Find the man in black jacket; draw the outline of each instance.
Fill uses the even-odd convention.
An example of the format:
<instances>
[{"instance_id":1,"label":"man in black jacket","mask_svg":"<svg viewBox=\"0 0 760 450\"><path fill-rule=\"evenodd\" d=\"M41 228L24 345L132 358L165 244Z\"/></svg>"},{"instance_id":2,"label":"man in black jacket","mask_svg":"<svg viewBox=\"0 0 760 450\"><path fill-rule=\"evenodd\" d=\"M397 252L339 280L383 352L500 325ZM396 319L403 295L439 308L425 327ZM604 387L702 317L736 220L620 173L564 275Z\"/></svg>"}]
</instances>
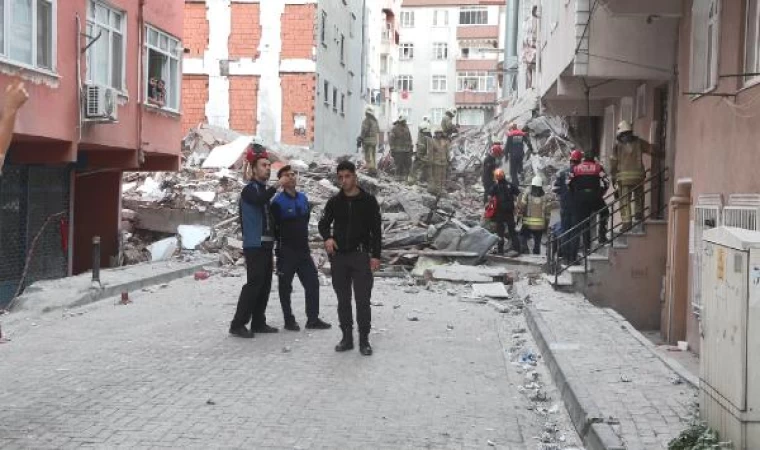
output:
<instances>
[{"instance_id":1,"label":"man in black jacket","mask_svg":"<svg viewBox=\"0 0 760 450\"><path fill-rule=\"evenodd\" d=\"M497 251L500 255L504 254L505 232L508 232L512 249L509 255L513 257L519 255L520 251L519 239L517 234L514 214L515 202L520 194L520 190L516 186L505 179L505 172L501 169L496 169L493 174L495 183L486 194L490 197L496 197L496 211L494 217L496 224L496 229L499 239Z\"/></svg>"},{"instance_id":2,"label":"man in black jacket","mask_svg":"<svg viewBox=\"0 0 760 450\"><path fill-rule=\"evenodd\" d=\"M382 232L380 208L374 196L361 189L358 185L355 165L347 160L338 165L337 170L341 191L328 201L319 224L319 231L325 242L325 248L331 260L332 281L338 300L338 314L343 337L334 350L341 352L353 349L353 320L351 300L353 287L356 298L357 322L359 333L359 351L366 356L373 354L368 338L371 326L371 310L370 301L373 284L373 274L380 266Z\"/></svg>"}]
</instances>

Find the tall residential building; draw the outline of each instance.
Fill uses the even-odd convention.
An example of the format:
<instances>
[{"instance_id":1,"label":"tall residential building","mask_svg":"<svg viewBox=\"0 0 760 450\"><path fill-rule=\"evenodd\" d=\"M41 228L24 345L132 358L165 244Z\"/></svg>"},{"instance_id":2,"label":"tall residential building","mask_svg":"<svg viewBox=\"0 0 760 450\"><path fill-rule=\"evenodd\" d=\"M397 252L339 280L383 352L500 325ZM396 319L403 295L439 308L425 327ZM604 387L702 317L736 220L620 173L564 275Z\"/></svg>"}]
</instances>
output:
<instances>
[{"instance_id":1,"label":"tall residential building","mask_svg":"<svg viewBox=\"0 0 760 450\"><path fill-rule=\"evenodd\" d=\"M471 0L455 6L448 0L403 0L400 17L399 70L396 79L396 88L399 93L399 112L407 117L412 126L419 124L423 116L429 116L433 124L439 124L446 109L457 108L457 122L463 127L484 125L496 114L498 94L497 84L499 63L503 60L504 48L505 0Z\"/></svg>"},{"instance_id":2,"label":"tall residential building","mask_svg":"<svg viewBox=\"0 0 760 450\"><path fill-rule=\"evenodd\" d=\"M365 67L362 63L364 26L363 1L356 0L186 0L185 32L189 42L183 70L185 81L183 97L187 112L183 120L184 130L203 122L261 136L266 140L296 145L310 146L319 151L341 153L356 150L355 135L345 130L359 130L363 114L364 102L362 89Z\"/></svg>"},{"instance_id":3,"label":"tall residential building","mask_svg":"<svg viewBox=\"0 0 760 450\"><path fill-rule=\"evenodd\" d=\"M132 170L152 171L178 170L180 161L181 123L181 73L183 2L179 0L149 0L141 2L129 0L40 0L0 2L0 15L5 18L5 27L0 27L0 85L7 86L15 75L25 80L30 97L18 115L13 138L0 183L0 307L12 298L17 290L37 280L61 277L91 269L93 237L101 237L101 266L107 267L119 251L122 172Z\"/></svg>"}]
</instances>

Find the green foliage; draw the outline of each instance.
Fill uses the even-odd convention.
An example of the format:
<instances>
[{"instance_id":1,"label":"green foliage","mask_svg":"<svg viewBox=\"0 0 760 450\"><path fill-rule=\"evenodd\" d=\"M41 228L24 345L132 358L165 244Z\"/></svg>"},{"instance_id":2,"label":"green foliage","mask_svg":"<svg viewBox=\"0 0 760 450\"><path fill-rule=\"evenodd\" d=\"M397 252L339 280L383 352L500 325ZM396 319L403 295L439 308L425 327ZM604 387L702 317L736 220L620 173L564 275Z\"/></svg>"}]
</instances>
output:
<instances>
[{"instance_id":1,"label":"green foliage","mask_svg":"<svg viewBox=\"0 0 760 450\"><path fill-rule=\"evenodd\" d=\"M693 423L678 436L670 441L668 447L669 450L702 450L725 449L732 449L733 445L729 442L720 442L718 433L706 426L706 424L699 422Z\"/></svg>"}]
</instances>

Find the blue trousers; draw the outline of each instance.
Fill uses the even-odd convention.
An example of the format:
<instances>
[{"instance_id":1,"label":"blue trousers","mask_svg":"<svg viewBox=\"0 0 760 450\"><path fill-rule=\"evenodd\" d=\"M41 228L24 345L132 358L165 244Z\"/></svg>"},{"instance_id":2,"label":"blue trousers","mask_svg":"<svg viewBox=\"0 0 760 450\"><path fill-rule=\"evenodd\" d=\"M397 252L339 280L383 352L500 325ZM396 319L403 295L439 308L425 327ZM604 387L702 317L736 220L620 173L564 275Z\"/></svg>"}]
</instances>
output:
<instances>
[{"instance_id":1,"label":"blue trousers","mask_svg":"<svg viewBox=\"0 0 760 450\"><path fill-rule=\"evenodd\" d=\"M311 321L318 319L319 315L319 279L317 270L310 253L308 250L297 250L284 246L279 249L277 261L278 286L280 301L284 317L286 322L295 320L292 310L291 303L292 285L295 275L297 275L305 291L306 320Z\"/></svg>"}]
</instances>

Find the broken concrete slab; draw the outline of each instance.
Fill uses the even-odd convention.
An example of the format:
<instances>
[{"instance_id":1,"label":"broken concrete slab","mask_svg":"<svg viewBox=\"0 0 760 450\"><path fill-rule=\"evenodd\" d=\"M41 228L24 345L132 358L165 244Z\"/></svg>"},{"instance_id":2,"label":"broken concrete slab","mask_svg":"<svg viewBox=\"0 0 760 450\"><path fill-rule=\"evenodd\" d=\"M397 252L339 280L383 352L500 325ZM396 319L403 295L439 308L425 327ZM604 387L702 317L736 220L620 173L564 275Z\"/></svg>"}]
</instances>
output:
<instances>
[{"instance_id":1,"label":"broken concrete slab","mask_svg":"<svg viewBox=\"0 0 760 450\"><path fill-rule=\"evenodd\" d=\"M505 269L497 267L481 267L469 266L457 264L440 266L431 268L430 272L433 279L465 283L491 283L499 279L507 279L508 273Z\"/></svg>"},{"instance_id":2,"label":"broken concrete slab","mask_svg":"<svg viewBox=\"0 0 760 450\"><path fill-rule=\"evenodd\" d=\"M241 136L227 144L218 146L211 151L203 163L202 168L207 169L214 168L219 169L233 167L240 159L248 146L252 141L251 136Z\"/></svg>"},{"instance_id":3,"label":"broken concrete slab","mask_svg":"<svg viewBox=\"0 0 760 450\"><path fill-rule=\"evenodd\" d=\"M203 212L192 209L182 209L154 206L156 205L149 206L139 201L124 199L124 206L135 211L136 215L135 221L137 229L146 230L170 234L176 233L177 227L184 224L193 225L198 225L213 226L219 223L222 218L211 212Z\"/></svg>"},{"instance_id":4,"label":"broken concrete slab","mask_svg":"<svg viewBox=\"0 0 760 450\"><path fill-rule=\"evenodd\" d=\"M181 225L177 227L177 232L180 236L182 248L188 250L194 250L203 242L209 238L211 234L211 227L200 225Z\"/></svg>"},{"instance_id":5,"label":"broken concrete slab","mask_svg":"<svg viewBox=\"0 0 760 450\"><path fill-rule=\"evenodd\" d=\"M414 278L420 278L424 277L426 271L435 267L439 266L443 266L446 262L445 258L441 257L423 256L419 257L411 274Z\"/></svg>"},{"instance_id":6,"label":"broken concrete slab","mask_svg":"<svg viewBox=\"0 0 760 450\"><path fill-rule=\"evenodd\" d=\"M503 283L484 283L482 284L473 284L472 287L473 291L473 295L483 297L502 299L510 298L509 297L506 287Z\"/></svg>"},{"instance_id":7,"label":"broken concrete slab","mask_svg":"<svg viewBox=\"0 0 760 450\"><path fill-rule=\"evenodd\" d=\"M195 192L191 195L197 199L207 203L210 203L214 201L216 197L216 192L210 191L203 191L199 192Z\"/></svg>"},{"instance_id":8,"label":"broken concrete slab","mask_svg":"<svg viewBox=\"0 0 760 450\"><path fill-rule=\"evenodd\" d=\"M404 247L410 247L418 245L424 245L427 241L427 229L414 229L395 235L391 235L387 236L383 243L383 248L390 249Z\"/></svg>"},{"instance_id":9,"label":"broken concrete slab","mask_svg":"<svg viewBox=\"0 0 760 450\"><path fill-rule=\"evenodd\" d=\"M464 234L459 241L457 249L463 251L470 251L478 253L478 256L474 258L464 258L460 259L461 264L475 265L485 261L487 254L497 243L499 239L497 236L478 226L473 228Z\"/></svg>"},{"instance_id":10,"label":"broken concrete slab","mask_svg":"<svg viewBox=\"0 0 760 450\"><path fill-rule=\"evenodd\" d=\"M424 206L422 195L410 192L399 196L397 199L406 213L407 213L412 221L416 223L420 221L422 217L428 215L429 209Z\"/></svg>"},{"instance_id":11,"label":"broken concrete slab","mask_svg":"<svg viewBox=\"0 0 760 450\"><path fill-rule=\"evenodd\" d=\"M492 300L490 300L486 303L500 313L506 313L510 312L511 308L509 306L498 301Z\"/></svg>"},{"instance_id":12,"label":"broken concrete slab","mask_svg":"<svg viewBox=\"0 0 760 450\"><path fill-rule=\"evenodd\" d=\"M151 255L151 262L165 261L172 257L178 248L178 241L176 237L170 237L154 243L148 247L148 249Z\"/></svg>"}]
</instances>

